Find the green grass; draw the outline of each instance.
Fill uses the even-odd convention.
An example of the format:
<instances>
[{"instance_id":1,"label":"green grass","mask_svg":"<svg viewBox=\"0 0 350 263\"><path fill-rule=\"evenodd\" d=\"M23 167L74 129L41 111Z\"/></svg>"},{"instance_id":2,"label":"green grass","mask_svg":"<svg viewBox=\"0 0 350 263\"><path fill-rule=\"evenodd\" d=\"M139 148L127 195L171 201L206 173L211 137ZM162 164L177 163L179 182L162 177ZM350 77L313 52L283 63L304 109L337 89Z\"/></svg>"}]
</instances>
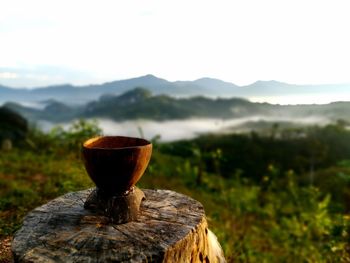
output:
<instances>
[{"instance_id":1,"label":"green grass","mask_svg":"<svg viewBox=\"0 0 350 263\"><path fill-rule=\"evenodd\" d=\"M138 185L145 188L171 189L193 197L204 205L210 228L217 236L229 261L242 262L350 262L349 238L350 216L340 209L334 209L341 198L314 186L306 184L299 180L300 177L291 170L283 172L270 165L266 171L262 171L262 181L258 182L242 176L241 172L237 171L229 176L224 177L212 171L221 169L219 164L209 170L200 158L200 153L193 149L194 155L183 157L166 152L162 151L162 147L155 143L154 152L148 169ZM30 136L31 144L16 147L9 151L0 151L0 239L12 235L20 227L24 216L32 209L64 193L88 188L93 186L84 169L79 152L79 144L84 138L92 136L95 131L88 133L77 130L68 132L58 131L48 135L38 134ZM336 166L317 171L315 178L330 178L337 173L340 180L348 180L347 172L350 171L350 163L345 161ZM216 154L212 154L213 164L221 154L219 150ZM344 181L338 181L339 187Z\"/></svg>"},{"instance_id":2,"label":"green grass","mask_svg":"<svg viewBox=\"0 0 350 263\"><path fill-rule=\"evenodd\" d=\"M14 149L7 152L0 152L0 231L0 235L9 235L19 228L22 219L25 214L32 209L66 192L79 190L87 188L93 185L84 172L81 161L72 154L62 155L57 155L44 153L42 154L25 150Z\"/></svg>"}]
</instances>

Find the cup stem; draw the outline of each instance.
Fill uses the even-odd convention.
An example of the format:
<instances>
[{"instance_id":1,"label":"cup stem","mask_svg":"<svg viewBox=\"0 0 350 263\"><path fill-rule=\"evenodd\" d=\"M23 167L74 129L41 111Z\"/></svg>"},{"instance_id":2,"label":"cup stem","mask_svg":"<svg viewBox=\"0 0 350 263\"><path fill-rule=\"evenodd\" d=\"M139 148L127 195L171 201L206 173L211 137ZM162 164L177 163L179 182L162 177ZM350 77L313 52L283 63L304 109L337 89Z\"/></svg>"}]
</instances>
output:
<instances>
[{"instance_id":1,"label":"cup stem","mask_svg":"<svg viewBox=\"0 0 350 263\"><path fill-rule=\"evenodd\" d=\"M86 200L84 204L84 208L89 210L96 214L105 216L109 218L111 222L117 224L121 224L137 220L140 208L141 203L145 196L143 192L137 187L133 187L122 195L103 195L99 189L95 188L90 194Z\"/></svg>"}]
</instances>

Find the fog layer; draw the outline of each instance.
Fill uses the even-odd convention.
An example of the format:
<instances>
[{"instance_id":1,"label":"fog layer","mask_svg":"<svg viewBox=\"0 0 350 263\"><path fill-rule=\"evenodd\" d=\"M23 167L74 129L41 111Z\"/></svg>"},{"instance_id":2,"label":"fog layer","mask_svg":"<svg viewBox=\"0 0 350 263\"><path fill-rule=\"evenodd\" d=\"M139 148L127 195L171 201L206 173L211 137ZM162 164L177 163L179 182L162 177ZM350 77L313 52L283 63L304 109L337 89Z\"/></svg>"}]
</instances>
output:
<instances>
[{"instance_id":1,"label":"fog layer","mask_svg":"<svg viewBox=\"0 0 350 263\"><path fill-rule=\"evenodd\" d=\"M262 116L251 117L226 120L220 119L198 119L176 120L162 121L162 122L147 120L138 120L118 122L107 119L97 119L97 123L102 130L104 135L116 135L142 137L149 139L159 136L161 141L173 141L183 139L190 139L202 134L211 133L220 133L245 132L248 128L243 125L248 123L264 121L273 123L276 122L289 122L304 125L312 125L314 124L321 125L329 123L327 119L319 117L301 118L278 118ZM49 131L55 125L49 122L38 122L39 127L45 131ZM62 125L66 130L72 123L63 123L58 125Z\"/></svg>"}]
</instances>

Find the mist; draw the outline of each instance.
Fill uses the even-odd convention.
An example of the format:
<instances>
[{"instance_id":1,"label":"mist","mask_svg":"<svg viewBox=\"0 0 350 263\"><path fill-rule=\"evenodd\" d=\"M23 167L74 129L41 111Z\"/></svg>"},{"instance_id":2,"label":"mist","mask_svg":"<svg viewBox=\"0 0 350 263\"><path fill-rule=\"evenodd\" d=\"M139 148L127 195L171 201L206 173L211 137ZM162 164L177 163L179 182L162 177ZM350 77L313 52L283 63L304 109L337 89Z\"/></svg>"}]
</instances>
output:
<instances>
[{"instance_id":1,"label":"mist","mask_svg":"<svg viewBox=\"0 0 350 263\"><path fill-rule=\"evenodd\" d=\"M230 119L198 118L194 119L161 121L143 120L138 120L117 122L109 119L97 119L97 124L102 130L104 135L114 135L138 137L143 137L147 139L151 139L159 136L159 141L167 142L185 139L191 139L204 134L213 133L221 134L230 133L237 133L248 132L253 129L251 127L247 127L244 125L250 123L267 122L272 124L277 122L290 123L302 126L315 125L325 125L331 122L328 118L321 117L295 118L258 116L255 116L242 118ZM59 125L66 129L70 128L71 122L56 124L44 121L38 122L38 127L47 132L55 126Z\"/></svg>"}]
</instances>

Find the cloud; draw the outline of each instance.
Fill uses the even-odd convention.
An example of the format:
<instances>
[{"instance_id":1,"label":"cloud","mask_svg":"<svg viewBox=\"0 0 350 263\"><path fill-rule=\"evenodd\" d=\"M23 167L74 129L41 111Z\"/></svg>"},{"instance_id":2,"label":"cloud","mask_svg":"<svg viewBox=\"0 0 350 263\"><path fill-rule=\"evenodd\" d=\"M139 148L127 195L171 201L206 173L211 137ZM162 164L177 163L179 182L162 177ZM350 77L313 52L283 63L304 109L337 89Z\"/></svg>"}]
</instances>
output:
<instances>
[{"instance_id":1,"label":"cloud","mask_svg":"<svg viewBox=\"0 0 350 263\"><path fill-rule=\"evenodd\" d=\"M50 85L64 84L67 83L78 85L89 84L99 81L90 74L91 73L74 70L68 68L48 65L27 66L23 65L22 66L12 67L0 67L0 84L13 87L40 87Z\"/></svg>"},{"instance_id":2,"label":"cloud","mask_svg":"<svg viewBox=\"0 0 350 263\"><path fill-rule=\"evenodd\" d=\"M11 72L0 72L0 79L14 79L18 78L18 74Z\"/></svg>"}]
</instances>

